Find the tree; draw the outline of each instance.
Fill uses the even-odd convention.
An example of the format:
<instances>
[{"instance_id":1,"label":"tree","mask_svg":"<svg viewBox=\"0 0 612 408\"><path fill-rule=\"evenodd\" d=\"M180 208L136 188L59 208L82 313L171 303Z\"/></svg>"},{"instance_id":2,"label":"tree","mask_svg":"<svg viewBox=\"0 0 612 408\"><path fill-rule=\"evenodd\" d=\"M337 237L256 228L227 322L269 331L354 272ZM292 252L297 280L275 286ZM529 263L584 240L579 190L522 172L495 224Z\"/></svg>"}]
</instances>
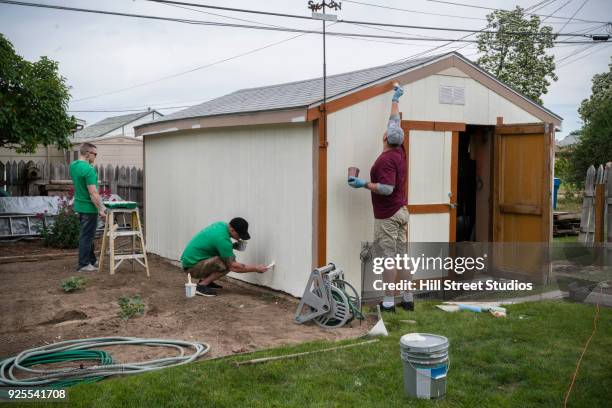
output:
<instances>
[{"instance_id":1,"label":"tree","mask_svg":"<svg viewBox=\"0 0 612 408\"><path fill-rule=\"evenodd\" d=\"M8 147L13 148L19 153L33 153L39 145L55 145L61 149L70 148L69 133L75 129L76 123L75 118L66 114L70 93L64 77L58 76L58 63L42 56L38 62L30 62L17 55L12 44L0 33L0 147Z\"/></svg>"},{"instance_id":2,"label":"tree","mask_svg":"<svg viewBox=\"0 0 612 408\"><path fill-rule=\"evenodd\" d=\"M524 13L524 9L517 6L514 10L505 11L497 10L487 16L487 31L497 31L480 33L477 37L478 41L478 51L484 54L476 61L479 65L521 93L537 103L542 104L540 97L546 93L550 83L549 79L556 81L554 56L546 54L546 49L553 47L553 41L555 37L550 26L541 26L540 17L533 15L527 18Z\"/></svg>"},{"instance_id":3,"label":"tree","mask_svg":"<svg viewBox=\"0 0 612 408\"><path fill-rule=\"evenodd\" d=\"M596 166L612 160L612 57L608 72L594 75L592 79L592 95L587 99L583 100L578 110L583 122L582 135L570 154L570 160L572 168L571 175L571 180L583 185L588 167L592 164Z\"/></svg>"}]
</instances>

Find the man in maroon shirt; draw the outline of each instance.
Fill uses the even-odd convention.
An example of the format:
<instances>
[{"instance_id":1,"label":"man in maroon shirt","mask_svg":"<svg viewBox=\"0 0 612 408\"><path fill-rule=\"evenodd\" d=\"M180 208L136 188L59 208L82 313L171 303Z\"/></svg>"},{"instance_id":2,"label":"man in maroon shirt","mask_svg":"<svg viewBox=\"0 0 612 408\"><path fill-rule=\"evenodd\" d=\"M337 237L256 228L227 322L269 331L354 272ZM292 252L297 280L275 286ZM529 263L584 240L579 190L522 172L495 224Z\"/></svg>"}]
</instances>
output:
<instances>
[{"instance_id":1,"label":"man in maroon shirt","mask_svg":"<svg viewBox=\"0 0 612 408\"><path fill-rule=\"evenodd\" d=\"M407 169L406 154L403 145L404 134L401 125L398 102L403 93L402 88L395 82L390 116L387 129L383 136L383 151L376 160L370 171L370 182L354 177L349 177L349 185L354 188L365 188L371 191L371 195L375 222L374 240L373 247L375 256L393 257L397 254L406 250L408 235L408 215L405 185L406 185ZM381 307L383 311L395 311L395 291L386 290ZM405 310L414 310L414 303L412 293L403 291L401 305ZM388 283L397 282L397 269L386 269L383 273L383 282Z\"/></svg>"}]
</instances>

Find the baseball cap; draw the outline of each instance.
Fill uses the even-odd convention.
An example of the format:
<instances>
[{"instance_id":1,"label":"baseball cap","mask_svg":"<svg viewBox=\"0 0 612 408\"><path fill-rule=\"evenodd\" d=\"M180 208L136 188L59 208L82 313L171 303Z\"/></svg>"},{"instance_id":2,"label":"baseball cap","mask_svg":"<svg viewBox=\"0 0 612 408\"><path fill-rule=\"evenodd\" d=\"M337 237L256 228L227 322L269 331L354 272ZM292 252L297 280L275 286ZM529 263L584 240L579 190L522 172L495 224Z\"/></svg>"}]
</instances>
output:
<instances>
[{"instance_id":1,"label":"baseball cap","mask_svg":"<svg viewBox=\"0 0 612 408\"><path fill-rule=\"evenodd\" d=\"M391 145L402 145L404 138L404 133L401 127L399 115L397 118L393 117L389 120L387 130L387 143Z\"/></svg>"},{"instance_id":2,"label":"baseball cap","mask_svg":"<svg viewBox=\"0 0 612 408\"><path fill-rule=\"evenodd\" d=\"M236 217L231 220L229 224L238 234L241 240L248 240L250 239L250 235L248 232L248 223L245 219L240 217Z\"/></svg>"}]
</instances>

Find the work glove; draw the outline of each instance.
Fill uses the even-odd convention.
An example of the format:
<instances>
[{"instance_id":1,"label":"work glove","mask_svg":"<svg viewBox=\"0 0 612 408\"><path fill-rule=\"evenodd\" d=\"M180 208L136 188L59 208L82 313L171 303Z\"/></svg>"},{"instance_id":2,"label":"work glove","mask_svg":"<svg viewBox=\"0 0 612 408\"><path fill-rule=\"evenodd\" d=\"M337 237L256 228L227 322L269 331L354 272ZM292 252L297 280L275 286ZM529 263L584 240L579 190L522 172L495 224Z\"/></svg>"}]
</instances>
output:
<instances>
[{"instance_id":1,"label":"work glove","mask_svg":"<svg viewBox=\"0 0 612 408\"><path fill-rule=\"evenodd\" d=\"M367 182L368 181L355 177L349 177L348 182L349 185L354 188L362 188L366 186Z\"/></svg>"},{"instance_id":2,"label":"work glove","mask_svg":"<svg viewBox=\"0 0 612 408\"><path fill-rule=\"evenodd\" d=\"M400 85L398 85L394 87L394 93L392 99L393 102L398 102L400 98L403 94L404 92Z\"/></svg>"}]
</instances>

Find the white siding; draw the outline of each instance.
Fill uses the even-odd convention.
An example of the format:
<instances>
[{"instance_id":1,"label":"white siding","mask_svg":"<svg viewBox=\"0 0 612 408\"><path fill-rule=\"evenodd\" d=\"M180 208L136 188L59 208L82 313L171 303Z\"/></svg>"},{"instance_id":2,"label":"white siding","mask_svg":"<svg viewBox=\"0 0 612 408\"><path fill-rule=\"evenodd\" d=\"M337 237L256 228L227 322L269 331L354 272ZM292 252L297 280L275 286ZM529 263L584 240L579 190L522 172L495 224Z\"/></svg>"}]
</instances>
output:
<instances>
[{"instance_id":1,"label":"white siding","mask_svg":"<svg viewBox=\"0 0 612 408\"><path fill-rule=\"evenodd\" d=\"M450 197L451 177L451 160L452 132L425 131L411 130L409 138L409 157L408 164L409 172L408 194L409 204L430 204L449 203Z\"/></svg>"},{"instance_id":2,"label":"white siding","mask_svg":"<svg viewBox=\"0 0 612 408\"><path fill-rule=\"evenodd\" d=\"M385 130L390 109L392 91L330 114L328 118L328 199L327 260L344 268L348 280L358 286L360 282L360 263L359 254L361 241L372 241L374 221L369 191L351 189L347 184L347 167L358 166L364 179L369 179L369 170L382 150L382 136ZM457 69L451 69L404 86L405 93L399 103L404 120L413 120L451 122L463 122L468 124L495 125L498 116L504 116L504 123L542 122L504 98L470 78ZM411 203L415 203L412 194L424 203L449 203L451 132L428 132L429 139L418 132L411 132L411 147L421 151L409 165L411 169L420 168L428 171L411 171L409 183ZM414 242L448 241L450 215L446 214L411 215L410 239ZM465 87L465 105L445 105L438 102L440 85ZM431 161L442 154L445 160Z\"/></svg>"},{"instance_id":3,"label":"white siding","mask_svg":"<svg viewBox=\"0 0 612 408\"><path fill-rule=\"evenodd\" d=\"M493 91L487 88L471 78L457 75L466 75L455 68L443 71L443 75L432 75L404 86L405 93L400 102L400 109L403 113L403 118L407 120L460 122L477 125L495 125L497 116L503 116L505 124L516 123L525 123L542 122L535 117ZM465 87L465 105L440 104L438 98L439 86L446 86Z\"/></svg>"},{"instance_id":4,"label":"white siding","mask_svg":"<svg viewBox=\"0 0 612 408\"><path fill-rule=\"evenodd\" d=\"M360 177L370 180L370 168L382 150L382 140L388 117L390 105L390 96L382 95L334 113L328 116L328 154L327 261L342 267L349 282L358 287L361 280L361 264L359 256L361 242L372 241L374 221L369 190L361 189L355 190L347 185L347 170L349 166L356 166L361 170Z\"/></svg>"},{"instance_id":5,"label":"white siding","mask_svg":"<svg viewBox=\"0 0 612 408\"><path fill-rule=\"evenodd\" d=\"M311 269L312 255L312 202L313 164L312 149L313 137L311 123L298 125L245 127L203 130L199 133L146 136L146 220L147 244L149 251L178 261L184 248L193 235L212 222L227 221L236 216L242 216L249 221L252 238L245 252L236 252L239 261L250 263L265 263L276 260L276 269L262 275L252 274L233 274L238 278L284 291L300 297Z\"/></svg>"}]
</instances>

